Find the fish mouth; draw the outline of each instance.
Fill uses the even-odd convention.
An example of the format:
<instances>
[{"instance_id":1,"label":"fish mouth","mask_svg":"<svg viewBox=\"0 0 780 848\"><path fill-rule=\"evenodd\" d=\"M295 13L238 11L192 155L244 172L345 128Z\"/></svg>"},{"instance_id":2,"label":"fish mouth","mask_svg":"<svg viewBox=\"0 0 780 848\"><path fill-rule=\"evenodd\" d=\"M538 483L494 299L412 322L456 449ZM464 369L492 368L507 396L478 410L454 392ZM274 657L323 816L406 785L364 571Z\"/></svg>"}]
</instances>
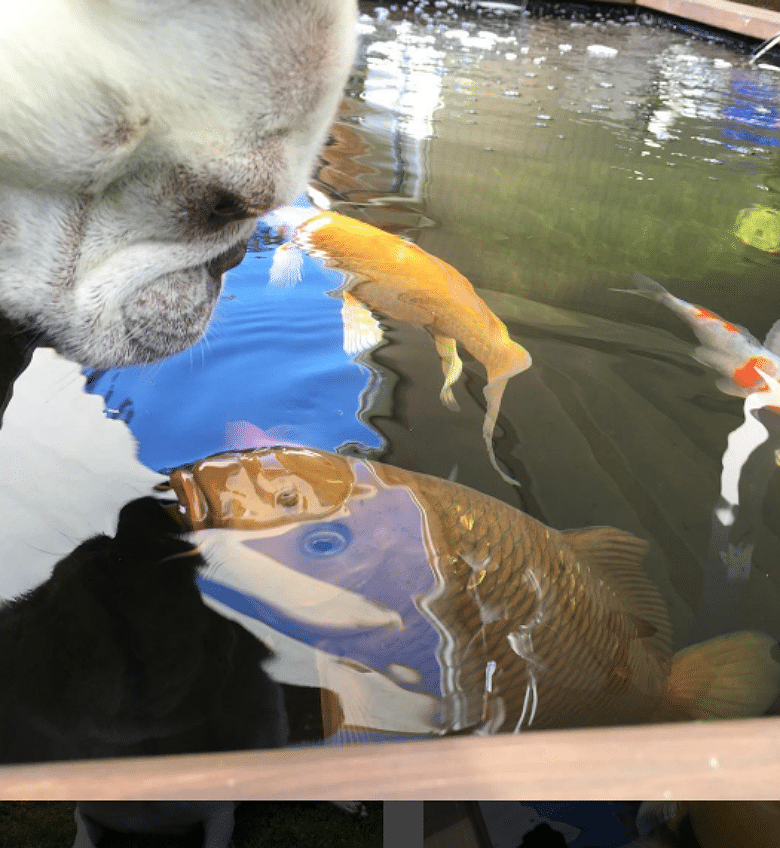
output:
<instances>
[{"instance_id":1,"label":"fish mouth","mask_svg":"<svg viewBox=\"0 0 780 848\"><path fill-rule=\"evenodd\" d=\"M166 506L171 513L176 513L176 518L183 527L188 530L206 529L209 517L210 507L206 494L201 487L192 472L191 468L184 467L180 469L174 469L167 483L158 487L158 491L166 491L177 499L175 503L168 502Z\"/></svg>"},{"instance_id":2,"label":"fish mouth","mask_svg":"<svg viewBox=\"0 0 780 848\"><path fill-rule=\"evenodd\" d=\"M205 267L208 273L216 279L220 279L223 273L239 265L246 254L248 243L247 241L242 241L210 260L206 263Z\"/></svg>"}]
</instances>

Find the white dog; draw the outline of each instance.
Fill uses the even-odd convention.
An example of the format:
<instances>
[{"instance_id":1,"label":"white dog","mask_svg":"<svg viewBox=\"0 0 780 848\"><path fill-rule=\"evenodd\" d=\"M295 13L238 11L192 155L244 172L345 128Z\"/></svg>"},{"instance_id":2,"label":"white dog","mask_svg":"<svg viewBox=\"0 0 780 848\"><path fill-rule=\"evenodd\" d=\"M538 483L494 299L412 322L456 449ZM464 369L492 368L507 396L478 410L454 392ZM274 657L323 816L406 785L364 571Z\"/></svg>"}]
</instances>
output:
<instances>
[{"instance_id":1,"label":"white dog","mask_svg":"<svg viewBox=\"0 0 780 848\"><path fill-rule=\"evenodd\" d=\"M354 55L356 0L0 0L0 313L36 343L48 344L80 364L103 367L156 360L191 346L204 334L220 291L223 271L239 263L258 216L301 192L336 109Z\"/></svg>"}]
</instances>

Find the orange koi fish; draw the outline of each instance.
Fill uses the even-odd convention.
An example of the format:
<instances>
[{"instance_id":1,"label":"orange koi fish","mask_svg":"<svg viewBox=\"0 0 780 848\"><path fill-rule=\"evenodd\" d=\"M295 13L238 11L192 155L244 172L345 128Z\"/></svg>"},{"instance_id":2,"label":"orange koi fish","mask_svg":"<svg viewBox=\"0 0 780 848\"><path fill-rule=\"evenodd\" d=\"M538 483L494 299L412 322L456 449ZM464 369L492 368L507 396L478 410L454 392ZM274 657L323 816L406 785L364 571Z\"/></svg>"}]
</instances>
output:
<instances>
[{"instance_id":1,"label":"orange koi fish","mask_svg":"<svg viewBox=\"0 0 780 848\"><path fill-rule=\"evenodd\" d=\"M516 486L518 482L499 468L493 449L492 440L502 397L509 378L527 369L532 362L529 353L510 338L506 327L477 294L468 279L450 265L413 244L370 225L331 211L321 211L301 222L295 229L292 242L279 248L271 272L271 283L289 285L298 271L298 260L289 252L297 247L318 258L328 267L345 273L348 279L338 291L343 301L342 315L345 327L345 351L354 353L371 348L381 340L381 330L371 311L424 328L432 335L440 357L445 380L439 396L446 407L455 411L459 409L451 388L461 375L463 367L456 348L458 341L486 368L488 382L483 391L487 402L483 433L491 463L505 481Z\"/></svg>"},{"instance_id":2,"label":"orange koi fish","mask_svg":"<svg viewBox=\"0 0 780 848\"><path fill-rule=\"evenodd\" d=\"M640 295L664 304L689 323L702 344L694 352L694 356L698 361L719 371L722 376L715 383L726 394L745 397L759 391L770 391L771 387L764 376L777 377L780 373L780 320L771 328L763 345L747 329L728 322L708 309L687 302L674 296L656 281L641 275L635 275L636 289L616 289Z\"/></svg>"}]
</instances>

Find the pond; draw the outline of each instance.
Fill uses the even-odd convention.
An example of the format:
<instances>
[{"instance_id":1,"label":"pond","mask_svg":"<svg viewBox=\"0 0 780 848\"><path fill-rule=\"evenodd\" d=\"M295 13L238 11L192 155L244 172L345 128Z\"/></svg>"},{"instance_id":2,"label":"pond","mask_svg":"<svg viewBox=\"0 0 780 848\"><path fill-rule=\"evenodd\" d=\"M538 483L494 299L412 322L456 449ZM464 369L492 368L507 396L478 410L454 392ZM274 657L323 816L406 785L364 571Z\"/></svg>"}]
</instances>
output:
<instances>
[{"instance_id":1,"label":"pond","mask_svg":"<svg viewBox=\"0 0 780 848\"><path fill-rule=\"evenodd\" d=\"M508 381L493 441L497 465L521 485L507 483L491 464L483 437L485 368L463 348L464 373L454 388L459 413L441 404L442 369L432 338L419 327L381 313L374 348L345 353L340 273L306 254L298 280L270 275L279 248L290 236L289 210L261 220L242 265L230 272L212 328L198 347L155 366L90 373L88 389L105 397L107 416L125 421L138 441L140 461L161 474L225 450L299 444L342 455L359 484L379 486L361 457L456 483L497 499L556 529L614 526L648 542L643 567L668 608L671 637L639 621L618 649L631 666L636 640L666 638L674 651L743 629L780 637L780 419L771 404L757 405L722 390L721 373L697 355L704 312L682 317L665 301L631 295L636 273L659 281L674 297L701 306L763 341L780 315L780 72L751 65L745 47L680 31L631 14L538 16L497 3L466 11L439 2L427 7L366 8L360 19L361 46L345 99L312 183L334 210L394 234L455 266L532 357L533 365ZM349 600L326 622L296 610L296 581L284 596L284 575L256 577L248 597L241 557L225 541L200 587L212 605L244 623L277 651L276 674L285 680L330 686L340 697L349 721L329 741L397 738L451 730L487 732L598 721L575 716L546 720L545 682L582 640L602 637L576 630L544 662L535 606L520 623L478 601L467 609L439 584L438 606L419 601L433 592L417 515L400 495L380 513L368 504L310 543L322 562L303 576L343 587ZM512 689L492 629L503 627L500 637L523 661L523 680ZM384 539L358 549L345 573L338 574L328 546L380 538ZM263 534L257 549L284 562L293 544L283 536ZM549 624L576 614L577 602L549 594ZM382 603L384 625L360 623L365 596ZM587 686L572 683L568 699L589 698ZM431 510L443 494L413 492ZM487 506L481 520L495 525L497 512ZM307 609L325 602L313 588ZM582 627L611 627L609 618Z\"/></svg>"}]
</instances>

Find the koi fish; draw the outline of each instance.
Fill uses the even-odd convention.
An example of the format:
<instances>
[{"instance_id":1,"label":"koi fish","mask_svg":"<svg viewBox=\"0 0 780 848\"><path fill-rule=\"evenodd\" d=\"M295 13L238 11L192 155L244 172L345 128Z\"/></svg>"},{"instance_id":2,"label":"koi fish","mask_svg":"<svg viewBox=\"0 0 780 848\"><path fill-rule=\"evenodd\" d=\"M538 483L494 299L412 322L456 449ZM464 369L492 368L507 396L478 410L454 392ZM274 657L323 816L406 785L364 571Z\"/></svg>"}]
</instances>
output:
<instances>
[{"instance_id":1,"label":"koi fish","mask_svg":"<svg viewBox=\"0 0 780 848\"><path fill-rule=\"evenodd\" d=\"M729 395L744 397L758 391L769 391L770 387L764 378L763 372L775 378L780 374L780 321L776 322L770 330L763 345L746 329L729 322L707 309L687 302L674 296L656 281L641 275L635 275L636 289L615 289L649 298L665 305L680 316L690 325L702 344L693 353L696 360L720 372L722 376L715 382L719 389Z\"/></svg>"},{"instance_id":2,"label":"koi fish","mask_svg":"<svg viewBox=\"0 0 780 848\"><path fill-rule=\"evenodd\" d=\"M626 532L608 527L558 531L498 500L448 480L308 448L277 447L220 454L174 471L170 479L183 526L198 531L217 529L233 535L235 550L221 557L212 579L229 570L249 599L236 604L300 643L315 645L337 665L359 666L360 709L350 704L357 696L329 678L319 682L338 692L348 726L400 732L400 725L428 735L464 730L476 733L703 718L760 715L780 691L780 664L771 656L775 640L751 631L720 637L672 655L671 628L665 603L641 566L647 543ZM395 697L420 709L414 722L403 715L403 705L382 711Z\"/></svg>"},{"instance_id":3,"label":"koi fish","mask_svg":"<svg viewBox=\"0 0 780 848\"><path fill-rule=\"evenodd\" d=\"M338 292L343 301L342 316L345 329L345 351L352 354L374 347L382 338L381 328L371 312L376 312L426 329L432 336L442 363L444 383L439 396L445 406L455 411L459 408L451 388L462 374L462 364L457 351L458 341L487 369L487 383L484 390L486 402L483 435L491 463L505 481L514 485L520 485L499 467L493 451L493 436L503 394L509 379L532 365L529 353L510 338L507 328L476 293L469 280L450 265L413 244L370 225L331 211L320 211L312 217L310 209L294 211L300 221L294 231L292 241L277 249L271 271L271 283L290 285L300 274L300 255L294 252L299 248L319 259L328 267L344 272L348 277Z\"/></svg>"},{"instance_id":4,"label":"koi fish","mask_svg":"<svg viewBox=\"0 0 780 848\"><path fill-rule=\"evenodd\" d=\"M642 836L649 837L666 832L677 833L686 816L698 843L702 848L720 848L725 845L737 848L772 848L780 844L780 801L654 801L642 803L637 816L637 829Z\"/></svg>"}]
</instances>

